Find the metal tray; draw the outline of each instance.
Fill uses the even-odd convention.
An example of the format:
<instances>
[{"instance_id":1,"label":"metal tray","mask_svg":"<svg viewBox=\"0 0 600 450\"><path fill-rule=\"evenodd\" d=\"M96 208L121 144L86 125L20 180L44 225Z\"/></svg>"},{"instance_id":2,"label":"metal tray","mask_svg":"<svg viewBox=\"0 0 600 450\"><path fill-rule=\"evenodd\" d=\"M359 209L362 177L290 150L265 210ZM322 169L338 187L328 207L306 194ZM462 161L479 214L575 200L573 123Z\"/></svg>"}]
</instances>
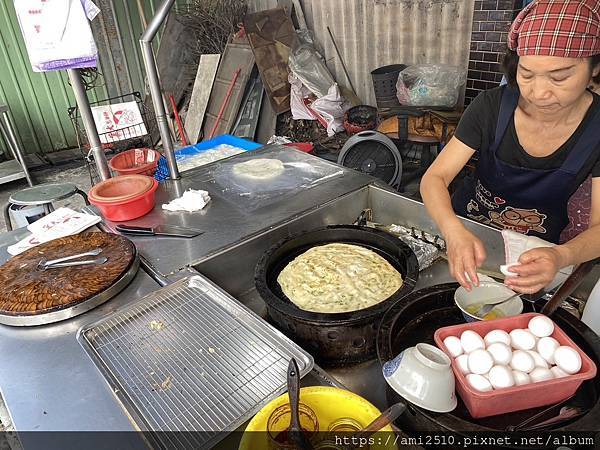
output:
<instances>
[{"instance_id":1,"label":"metal tray","mask_svg":"<svg viewBox=\"0 0 600 450\"><path fill-rule=\"evenodd\" d=\"M139 256L134 245L134 256L128 270L112 285L103 291L86 300L69 307L50 312L33 315L14 315L0 314L0 324L12 326L35 326L53 323L72 318L88 311L106 302L114 297L126 287L130 283L137 273L140 263Z\"/></svg>"},{"instance_id":2,"label":"metal tray","mask_svg":"<svg viewBox=\"0 0 600 450\"><path fill-rule=\"evenodd\" d=\"M225 436L224 431L232 431L251 417L267 403L285 391L287 366L291 356L297 359L302 377L311 371L314 363L312 357L232 297L204 277L194 276L181 280L141 299L127 307L81 329L78 334L79 341L105 376L139 429L155 432L152 441L158 448L209 448ZM192 431L196 433L172 433L177 431Z\"/></svg>"}]
</instances>

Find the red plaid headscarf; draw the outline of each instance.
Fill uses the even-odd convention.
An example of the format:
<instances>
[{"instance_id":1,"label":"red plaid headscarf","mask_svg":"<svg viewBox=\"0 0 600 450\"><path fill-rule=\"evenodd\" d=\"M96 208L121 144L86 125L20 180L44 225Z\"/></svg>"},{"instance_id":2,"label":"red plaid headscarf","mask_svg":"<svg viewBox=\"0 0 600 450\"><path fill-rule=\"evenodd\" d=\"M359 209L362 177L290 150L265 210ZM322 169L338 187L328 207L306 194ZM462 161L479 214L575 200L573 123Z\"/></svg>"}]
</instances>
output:
<instances>
[{"instance_id":1,"label":"red plaid headscarf","mask_svg":"<svg viewBox=\"0 0 600 450\"><path fill-rule=\"evenodd\" d=\"M519 56L528 55L536 55L583 58L600 54L600 0L535 0L521 11L511 26L508 38L508 46L511 50L515 50Z\"/></svg>"}]
</instances>

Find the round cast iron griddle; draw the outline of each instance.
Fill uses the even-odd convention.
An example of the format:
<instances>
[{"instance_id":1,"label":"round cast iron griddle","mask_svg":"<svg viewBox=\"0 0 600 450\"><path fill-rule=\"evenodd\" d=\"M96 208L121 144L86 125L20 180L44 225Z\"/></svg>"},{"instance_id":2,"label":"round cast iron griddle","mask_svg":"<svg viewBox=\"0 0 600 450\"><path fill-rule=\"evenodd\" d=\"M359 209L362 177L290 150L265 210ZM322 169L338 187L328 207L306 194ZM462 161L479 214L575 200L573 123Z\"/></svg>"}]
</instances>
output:
<instances>
[{"instance_id":1,"label":"round cast iron griddle","mask_svg":"<svg viewBox=\"0 0 600 450\"><path fill-rule=\"evenodd\" d=\"M433 338L435 331L441 327L464 323L460 310L455 306L453 298L454 292L458 287L458 283L449 283L431 287L414 292L396 303L387 311L381 322L377 338L377 352L381 364L391 359L405 349L411 347L420 342L424 342L435 345ZM435 413L410 405L410 412L403 415L398 421L398 425L406 432L437 432L441 431L464 432L476 432L503 431L509 426L514 426L547 407L538 408L479 419L475 419L470 416L466 407L459 397L458 407L452 412L444 414ZM587 406L592 408L587 414L569 423L558 425L557 431L594 431L600 429L600 404L598 396L600 389L600 376L592 380L584 382L577 393L578 398L584 398ZM600 338L575 317L563 310L559 310L553 317L556 322L596 364L600 364ZM389 402L393 403L400 400L400 396L388 386L387 393ZM531 304L525 302L524 309L531 309Z\"/></svg>"},{"instance_id":2,"label":"round cast iron griddle","mask_svg":"<svg viewBox=\"0 0 600 450\"><path fill-rule=\"evenodd\" d=\"M374 355L376 335L379 320L383 314L394 302L410 293L417 281L419 272L417 258L409 247L398 238L382 231L364 227L349 225L336 225L301 233L277 243L260 258L257 264L255 274L255 283L257 290L267 305L267 312L274 323L285 333L293 337L323 363L336 364L362 361ZM374 251L384 258L402 275L403 285L389 298L375 305L358 311L338 313L321 313L302 310L289 300L282 291L277 280L278 275L292 260L312 247L330 243L342 243L358 245Z\"/></svg>"},{"instance_id":3,"label":"round cast iron griddle","mask_svg":"<svg viewBox=\"0 0 600 450\"><path fill-rule=\"evenodd\" d=\"M95 299L94 306L98 304L98 296L102 296L103 302L109 298L100 295L108 291L115 295L115 285L122 289L131 279L138 267L135 247L131 241L119 235L100 232L90 232L58 239L42 244L14 257L0 268L0 322L12 325L21 325L49 323L42 318L51 314L55 321L70 317L76 314L56 315L57 312L75 307L89 300ZM96 266L80 266L41 270L37 268L40 259L50 260L85 252L96 248L103 248L101 255L109 259L105 264ZM79 314L89 309L79 307ZM95 258L83 256L82 260Z\"/></svg>"}]
</instances>

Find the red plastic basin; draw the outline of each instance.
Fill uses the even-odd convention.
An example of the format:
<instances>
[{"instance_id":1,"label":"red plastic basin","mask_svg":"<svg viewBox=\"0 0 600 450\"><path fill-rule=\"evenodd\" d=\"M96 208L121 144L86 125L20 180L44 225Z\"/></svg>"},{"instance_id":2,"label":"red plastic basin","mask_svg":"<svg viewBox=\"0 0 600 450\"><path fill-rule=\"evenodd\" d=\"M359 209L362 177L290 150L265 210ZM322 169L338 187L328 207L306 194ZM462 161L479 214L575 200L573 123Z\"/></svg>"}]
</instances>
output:
<instances>
[{"instance_id":1,"label":"red plastic basin","mask_svg":"<svg viewBox=\"0 0 600 450\"><path fill-rule=\"evenodd\" d=\"M457 391L473 418L480 418L554 404L562 401L572 396L583 382L596 376L597 368L593 361L573 342L569 336L554 323L554 331L552 335L560 344L572 347L580 354L582 361L582 367L579 373L567 377L485 392L478 391L471 387L466 378L460 371L455 360L450 354L443 342L446 337L451 336L459 337L466 330L473 330L483 337L490 331L498 329L508 332L513 330L526 328L532 318L542 314L534 313L528 313L495 320L475 322L440 328L435 332L434 339L438 347L450 356L455 377Z\"/></svg>"},{"instance_id":2,"label":"red plastic basin","mask_svg":"<svg viewBox=\"0 0 600 450\"><path fill-rule=\"evenodd\" d=\"M118 201L122 201L137 197L151 189L153 185L153 178L142 175L127 175L118 177L110 178L95 185L91 189L88 194L89 198L102 203L113 203Z\"/></svg>"},{"instance_id":3,"label":"red plastic basin","mask_svg":"<svg viewBox=\"0 0 600 450\"><path fill-rule=\"evenodd\" d=\"M289 143L283 144L286 146L296 148L296 149L306 153L312 153L314 147L313 143L307 142L302 142L296 143L298 142L292 142L294 143Z\"/></svg>"},{"instance_id":4,"label":"red plastic basin","mask_svg":"<svg viewBox=\"0 0 600 450\"><path fill-rule=\"evenodd\" d=\"M158 182L152 178L152 186L146 191L139 193L132 197L120 198L107 201L98 199L92 195L88 196L89 202L98 207L105 218L112 221L119 222L131 220L142 216L153 210L155 203L155 192L158 187Z\"/></svg>"},{"instance_id":5,"label":"red plastic basin","mask_svg":"<svg viewBox=\"0 0 600 450\"><path fill-rule=\"evenodd\" d=\"M156 171L161 154L155 150L147 148L143 148L139 149L132 149L121 153L113 157L109 162L109 167L120 175L142 174L141 175L153 176ZM153 161L148 162L149 158Z\"/></svg>"}]
</instances>

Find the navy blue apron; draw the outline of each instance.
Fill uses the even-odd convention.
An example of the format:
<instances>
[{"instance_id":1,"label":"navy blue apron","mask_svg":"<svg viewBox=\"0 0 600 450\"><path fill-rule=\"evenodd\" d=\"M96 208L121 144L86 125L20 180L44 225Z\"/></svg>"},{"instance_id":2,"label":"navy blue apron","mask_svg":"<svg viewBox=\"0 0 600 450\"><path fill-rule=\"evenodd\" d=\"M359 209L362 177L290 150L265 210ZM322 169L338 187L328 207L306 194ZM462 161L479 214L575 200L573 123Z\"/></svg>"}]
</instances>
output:
<instances>
[{"instance_id":1,"label":"navy blue apron","mask_svg":"<svg viewBox=\"0 0 600 450\"><path fill-rule=\"evenodd\" d=\"M508 164L500 160L497 155L500 144L513 117L518 104L519 92L515 88L504 87L494 142L488 151L479 151L479 160L474 174L466 178L463 185L452 197L452 207L457 214L497 228L510 229L524 234L537 236L549 242L558 243L561 232L569 222L567 208L568 200L578 187L577 176L600 142L600 110L593 118L580 137L560 168L551 170L524 168Z\"/></svg>"}]
</instances>

